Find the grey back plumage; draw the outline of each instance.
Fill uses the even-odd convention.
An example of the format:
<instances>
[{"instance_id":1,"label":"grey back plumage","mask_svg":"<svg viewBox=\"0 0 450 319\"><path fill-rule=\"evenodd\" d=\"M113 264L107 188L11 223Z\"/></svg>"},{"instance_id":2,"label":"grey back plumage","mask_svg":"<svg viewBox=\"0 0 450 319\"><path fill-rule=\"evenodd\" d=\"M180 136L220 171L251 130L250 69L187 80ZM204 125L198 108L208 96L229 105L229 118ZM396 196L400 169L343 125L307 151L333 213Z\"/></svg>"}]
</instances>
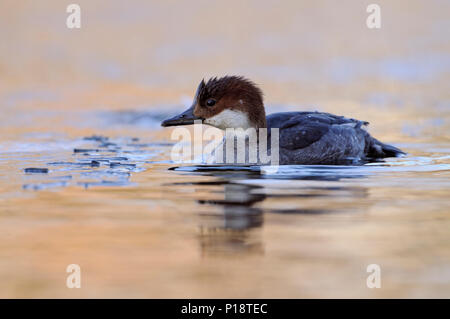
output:
<instances>
[{"instance_id":1,"label":"grey back plumage","mask_svg":"<svg viewBox=\"0 0 450 319\"><path fill-rule=\"evenodd\" d=\"M349 164L354 164L390 156L397 156L404 153L400 150L390 145L384 144L372 137L364 128L368 122L321 112L284 112L272 114L267 117L267 128L279 128L280 164L326 164L330 165Z\"/></svg>"}]
</instances>

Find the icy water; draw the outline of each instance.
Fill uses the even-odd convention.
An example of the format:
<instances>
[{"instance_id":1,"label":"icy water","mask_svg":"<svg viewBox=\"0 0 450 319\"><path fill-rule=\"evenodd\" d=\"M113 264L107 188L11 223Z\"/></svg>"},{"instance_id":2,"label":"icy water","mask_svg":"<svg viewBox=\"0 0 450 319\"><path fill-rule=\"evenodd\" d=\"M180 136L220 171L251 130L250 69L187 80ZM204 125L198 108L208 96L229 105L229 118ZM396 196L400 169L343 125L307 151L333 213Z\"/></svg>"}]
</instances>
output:
<instances>
[{"instance_id":1,"label":"icy water","mask_svg":"<svg viewBox=\"0 0 450 319\"><path fill-rule=\"evenodd\" d=\"M381 1L384 20L381 30L368 30L364 25L367 14L360 1L346 1L336 9L331 1L320 1L309 4L296 1L275 5L269 1L219 2L211 8L202 2L158 4L140 0L129 6L112 1L80 2L85 19L79 31L65 28L65 8L56 1L28 2L3 1L0 10L9 14L0 19L0 111L0 297L88 297L215 298L268 297L272 298L337 297L450 297L450 113L449 5L444 1ZM161 120L186 108L202 76L239 73L253 78L264 90L268 112L295 110L320 110L369 121L371 134L408 152L408 156L360 166L282 166L275 175L260 167L216 167L170 162L171 130L158 126ZM66 268L70 263L81 266L82 289L68 289ZM381 266L381 289L369 289L366 284L368 264ZM214 24L219 13L229 24Z\"/></svg>"},{"instance_id":2,"label":"icy water","mask_svg":"<svg viewBox=\"0 0 450 319\"><path fill-rule=\"evenodd\" d=\"M0 180L2 296L11 297L72 297L122 296L133 297L351 297L391 297L448 296L450 284L449 197L450 151L445 144L399 145L411 154L406 157L363 166L282 166L274 176L262 167L219 167L171 164L169 155L173 141L146 137L145 131L133 132L135 124L121 125L123 134L118 137L91 135L71 139L57 136L34 137L31 141L2 142ZM65 266L73 263L80 264L83 272L83 288L75 292L65 287ZM366 288L366 266L374 263L381 266L383 288L376 291ZM111 113L112 118L129 122L129 114ZM144 113L150 127L161 117ZM47 168L47 173L25 172L25 168ZM92 123L105 115L91 114Z\"/></svg>"}]
</instances>

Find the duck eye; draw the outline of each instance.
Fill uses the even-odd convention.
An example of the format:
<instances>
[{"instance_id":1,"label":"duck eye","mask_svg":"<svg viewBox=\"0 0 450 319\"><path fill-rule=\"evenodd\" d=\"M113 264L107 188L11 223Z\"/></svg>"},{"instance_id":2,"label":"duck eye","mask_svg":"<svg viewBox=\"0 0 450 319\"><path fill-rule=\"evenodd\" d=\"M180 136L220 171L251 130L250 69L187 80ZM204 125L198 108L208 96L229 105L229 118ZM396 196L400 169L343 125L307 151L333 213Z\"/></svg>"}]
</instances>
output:
<instances>
[{"instance_id":1,"label":"duck eye","mask_svg":"<svg viewBox=\"0 0 450 319\"><path fill-rule=\"evenodd\" d=\"M208 107L209 105L210 107L215 105L216 104L216 100L214 99L208 99L206 103Z\"/></svg>"}]
</instances>

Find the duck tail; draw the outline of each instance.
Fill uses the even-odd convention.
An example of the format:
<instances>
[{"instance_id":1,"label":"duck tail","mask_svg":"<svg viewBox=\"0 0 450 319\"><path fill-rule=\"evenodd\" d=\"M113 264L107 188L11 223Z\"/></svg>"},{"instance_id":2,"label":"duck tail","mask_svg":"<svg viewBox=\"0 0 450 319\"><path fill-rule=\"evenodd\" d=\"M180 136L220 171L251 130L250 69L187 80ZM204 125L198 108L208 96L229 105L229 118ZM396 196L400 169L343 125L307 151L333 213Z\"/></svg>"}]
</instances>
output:
<instances>
[{"instance_id":1,"label":"duck tail","mask_svg":"<svg viewBox=\"0 0 450 319\"><path fill-rule=\"evenodd\" d=\"M374 158L397 157L399 157L407 154L395 146L394 146L387 144L381 142L374 138L369 135L368 136L368 143L366 144L368 148L366 152L368 158Z\"/></svg>"}]
</instances>

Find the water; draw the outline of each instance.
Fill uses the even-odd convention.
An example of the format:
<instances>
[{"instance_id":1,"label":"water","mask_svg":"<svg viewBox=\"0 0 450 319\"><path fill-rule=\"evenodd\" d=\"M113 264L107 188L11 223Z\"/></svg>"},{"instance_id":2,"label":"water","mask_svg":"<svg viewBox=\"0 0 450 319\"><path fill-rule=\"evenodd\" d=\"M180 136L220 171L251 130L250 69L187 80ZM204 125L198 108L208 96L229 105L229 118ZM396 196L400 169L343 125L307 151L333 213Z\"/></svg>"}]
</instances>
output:
<instances>
[{"instance_id":1,"label":"water","mask_svg":"<svg viewBox=\"0 0 450 319\"><path fill-rule=\"evenodd\" d=\"M450 297L450 178L448 37L441 30L448 30L448 11L442 2L407 1L407 12L400 5L381 2L386 18L384 27L377 31L360 27L365 19L365 7L353 0L338 8L326 1L317 4L250 2L232 11L230 1L212 8L195 1L175 11L170 5L138 1L133 7L107 1L99 4L79 3L89 18L77 34L66 29L59 14L62 8L53 1L16 6L5 0L0 11L12 13L0 21L3 38L0 67L0 105L0 297L214 297L288 297ZM275 175L263 167L217 167L170 162L171 130L160 128L159 121L186 108L200 79L209 75L232 73L245 74L260 83L265 92L268 112L292 110L320 110L370 121L370 132L382 141L396 145L407 152L408 156L360 166L282 166ZM82 289L66 288L66 266L75 263L82 267ZM366 267L371 264L381 265L382 289L368 289ZM233 26L211 24L217 12L226 16ZM25 168L47 168L47 173L26 173Z\"/></svg>"},{"instance_id":2,"label":"water","mask_svg":"<svg viewBox=\"0 0 450 319\"><path fill-rule=\"evenodd\" d=\"M275 175L263 167L253 166L241 167L211 166L171 163L169 154L174 141L146 137L146 131L137 131L135 123L121 125L122 134L116 138L95 134L72 139L59 136L33 136L33 142L18 141L1 144L0 195L2 250L3 296L93 296L202 297L305 297L446 296L450 282L448 229L449 225L450 152L444 144L400 145L409 152L408 156L360 166L282 166ZM85 274L84 289L76 294L64 287L65 267L71 263L79 264ZM383 271L383 290L379 294L365 287L366 266L373 263L379 264ZM105 116L90 115L94 128L100 126ZM48 168L48 173L25 173L24 168ZM127 115L121 112L110 116L126 119Z\"/></svg>"}]
</instances>

